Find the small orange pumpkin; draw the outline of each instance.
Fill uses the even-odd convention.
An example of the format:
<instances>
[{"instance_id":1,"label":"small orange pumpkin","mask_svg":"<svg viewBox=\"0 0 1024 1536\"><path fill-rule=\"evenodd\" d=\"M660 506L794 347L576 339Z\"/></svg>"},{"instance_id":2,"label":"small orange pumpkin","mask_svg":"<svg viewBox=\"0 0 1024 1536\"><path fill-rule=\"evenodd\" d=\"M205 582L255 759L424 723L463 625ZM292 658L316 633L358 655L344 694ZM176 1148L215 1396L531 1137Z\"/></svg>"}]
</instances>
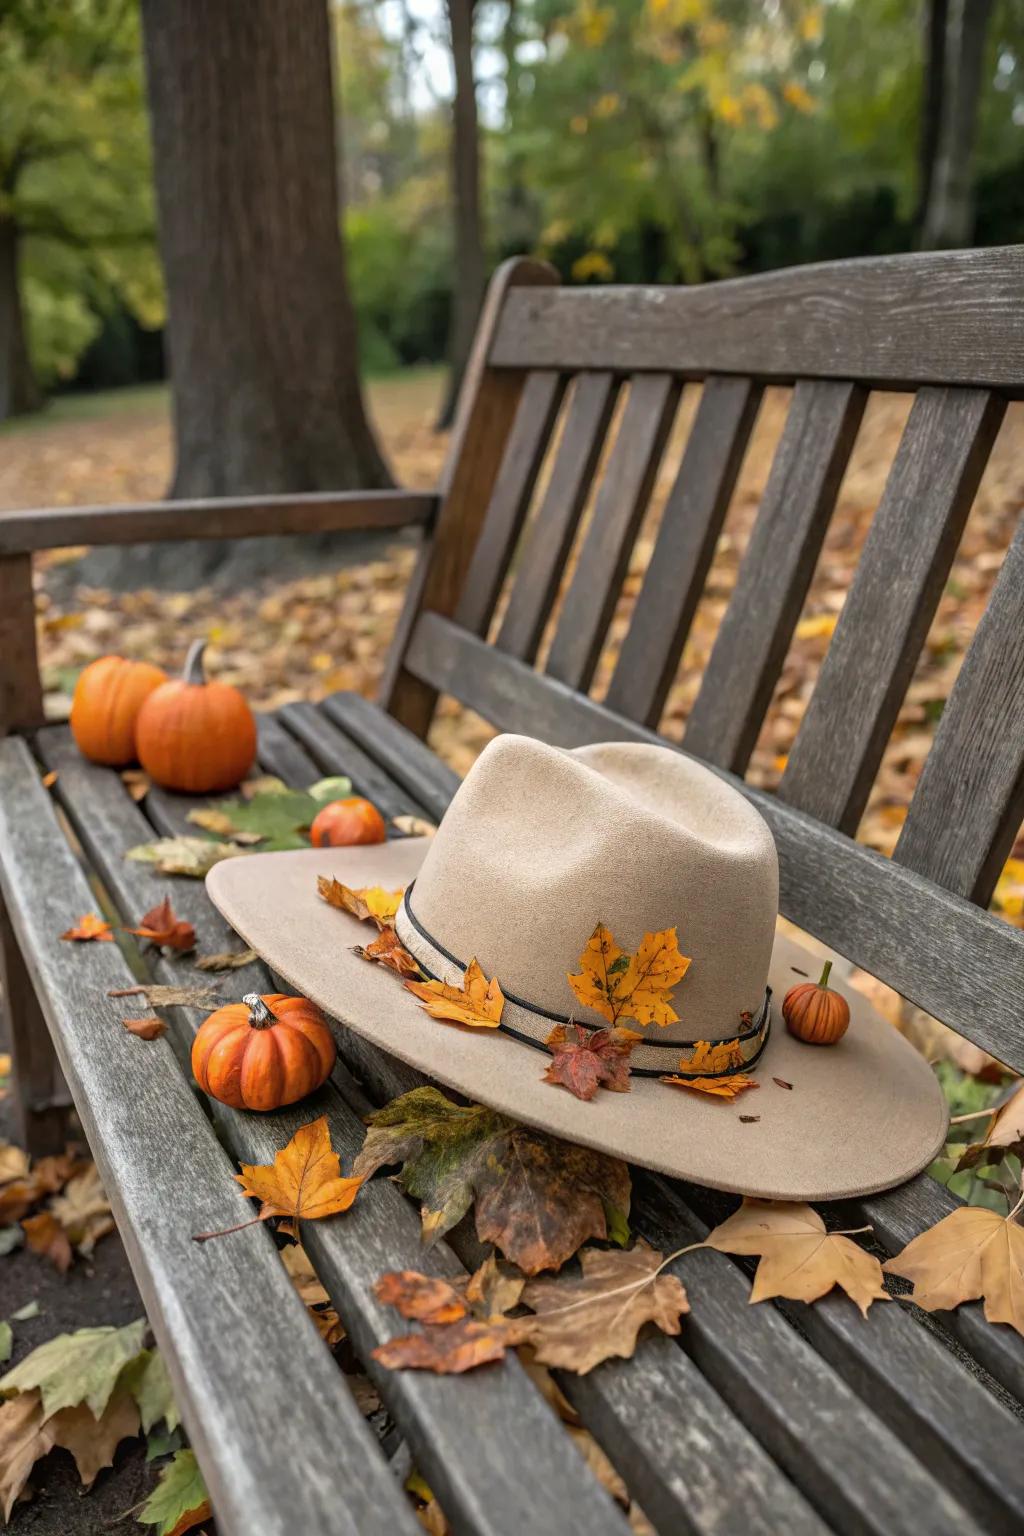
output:
<instances>
[{"instance_id":1,"label":"small orange pumpkin","mask_svg":"<svg viewBox=\"0 0 1024 1536\"><path fill-rule=\"evenodd\" d=\"M267 1111L301 1100L321 1086L334 1066L336 1048L333 1036L319 1008L308 999L280 994L259 995L246 993L241 1002L221 1006L204 1021L194 1038L191 1060L195 1079L204 1092L233 1108Z\"/></svg>"},{"instance_id":2,"label":"small orange pumpkin","mask_svg":"<svg viewBox=\"0 0 1024 1536\"><path fill-rule=\"evenodd\" d=\"M314 847L359 845L380 843L386 840L387 828L381 814L371 802L361 797L350 797L328 803L318 813L312 823L310 831L311 842Z\"/></svg>"},{"instance_id":3,"label":"small orange pumpkin","mask_svg":"<svg viewBox=\"0 0 1024 1536\"><path fill-rule=\"evenodd\" d=\"M793 987L787 992L782 1005L782 1013L790 1034L803 1042L821 1045L832 1045L839 1041L845 1033L850 1023L850 1008L845 998L827 986L833 961L826 961L819 982L804 982Z\"/></svg>"},{"instance_id":4,"label":"small orange pumpkin","mask_svg":"<svg viewBox=\"0 0 1024 1536\"><path fill-rule=\"evenodd\" d=\"M136 722L136 743L139 761L154 782L165 788L189 794L211 793L235 787L247 774L255 757L257 742L256 724L251 709L239 690L228 684L206 680L203 668L204 641L197 641L190 647L182 678L167 681L146 699Z\"/></svg>"},{"instance_id":5,"label":"small orange pumpkin","mask_svg":"<svg viewBox=\"0 0 1024 1536\"><path fill-rule=\"evenodd\" d=\"M70 719L71 730L79 751L91 761L109 766L121 767L136 761L135 733L138 714L147 697L168 679L162 668L145 662L132 661L112 654L96 660L84 668L77 681L74 691Z\"/></svg>"}]
</instances>

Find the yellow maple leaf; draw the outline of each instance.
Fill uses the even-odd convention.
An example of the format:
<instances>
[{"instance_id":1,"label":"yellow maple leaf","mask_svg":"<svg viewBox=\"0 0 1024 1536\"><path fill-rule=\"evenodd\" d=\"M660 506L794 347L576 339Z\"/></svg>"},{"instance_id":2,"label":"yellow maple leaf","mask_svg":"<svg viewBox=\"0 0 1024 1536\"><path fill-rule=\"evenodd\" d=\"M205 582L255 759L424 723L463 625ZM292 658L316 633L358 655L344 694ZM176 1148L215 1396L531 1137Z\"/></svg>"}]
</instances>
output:
<instances>
[{"instance_id":1,"label":"yellow maple leaf","mask_svg":"<svg viewBox=\"0 0 1024 1536\"><path fill-rule=\"evenodd\" d=\"M734 1067L740 1067L745 1064L738 1038L720 1042L698 1041L693 1048L693 1053L689 1061L681 1061L680 1066L695 1072L704 1072L714 1074L725 1072Z\"/></svg>"},{"instance_id":2,"label":"yellow maple leaf","mask_svg":"<svg viewBox=\"0 0 1024 1536\"><path fill-rule=\"evenodd\" d=\"M319 876L317 881L318 893L328 904L346 912L362 921L371 920L381 929L394 919L403 896L404 890L388 891L379 886L364 888L350 888L333 877Z\"/></svg>"},{"instance_id":3,"label":"yellow maple leaf","mask_svg":"<svg viewBox=\"0 0 1024 1536\"><path fill-rule=\"evenodd\" d=\"M760 1259L750 1296L751 1303L779 1296L810 1303L839 1285L865 1315L873 1301L889 1299L882 1282L882 1267L876 1257L841 1233L828 1233L820 1216L807 1204L745 1198L739 1210L709 1233L705 1245L735 1255L758 1255Z\"/></svg>"},{"instance_id":4,"label":"yellow maple leaf","mask_svg":"<svg viewBox=\"0 0 1024 1536\"><path fill-rule=\"evenodd\" d=\"M917 1237L882 1267L913 1282L914 1290L910 1300L927 1311L952 1309L962 1302L984 1297L984 1313L987 1321L1007 1323L1024 1336L1024 1230L1010 1213L1006 1218L986 1208L966 1206L956 1210Z\"/></svg>"},{"instance_id":5,"label":"yellow maple leaf","mask_svg":"<svg viewBox=\"0 0 1024 1536\"><path fill-rule=\"evenodd\" d=\"M628 1017L641 1024L669 1025L679 1019L669 1001L670 992L686 973L691 961L679 952L676 928L645 934L634 955L628 955L621 950L604 924L599 922L580 958L580 973L567 975L570 985L580 1003L594 1009L613 1025Z\"/></svg>"},{"instance_id":6,"label":"yellow maple leaf","mask_svg":"<svg viewBox=\"0 0 1024 1536\"><path fill-rule=\"evenodd\" d=\"M241 1165L241 1173L234 1176L246 1194L262 1201L261 1217L282 1216L291 1220L316 1219L347 1210L352 1204L362 1182L359 1177L342 1177L339 1158L332 1148L326 1115L298 1129L286 1147L277 1152L272 1165Z\"/></svg>"},{"instance_id":7,"label":"yellow maple leaf","mask_svg":"<svg viewBox=\"0 0 1024 1536\"><path fill-rule=\"evenodd\" d=\"M747 1089L757 1089L760 1085L754 1078L741 1074L734 1074L726 1077L712 1077L692 1078L680 1076L663 1076L659 1080L668 1085L692 1090L709 1095L731 1100Z\"/></svg>"},{"instance_id":8,"label":"yellow maple leaf","mask_svg":"<svg viewBox=\"0 0 1024 1536\"><path fill-rule=\"evenodd\" d=\"M455 1022L477 1027L496 1028L500 1022L504 1004L504 997L496 976L489 981L474 957L465 970L463 986L459 987L434 980L424 982L406 981L405 985L420 1001L430 1015L438 1020Z\"/></svg>"}]
</instances>

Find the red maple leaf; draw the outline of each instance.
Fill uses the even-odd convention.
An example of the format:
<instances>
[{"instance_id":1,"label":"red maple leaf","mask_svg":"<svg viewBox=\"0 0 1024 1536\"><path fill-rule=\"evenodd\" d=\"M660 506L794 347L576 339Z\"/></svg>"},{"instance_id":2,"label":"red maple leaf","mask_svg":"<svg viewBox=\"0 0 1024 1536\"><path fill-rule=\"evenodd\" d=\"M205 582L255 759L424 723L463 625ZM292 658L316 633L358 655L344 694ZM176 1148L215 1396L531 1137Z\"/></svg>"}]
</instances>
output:
<instances>
[{"instance_id":1,"label":"red maple leaf","mask_svg":"<svg viewBox=\"0 0 1024 1536\"><path fill-rule=\"evenodd\" d=\"M168 895L163 901L144 915L139 926L125 931L148 940L159 947L187 951L195 948L196 938L194 926L187 922L177 919Z\"/></svg>"},{"instance_id":2,"label":"red maple leaf","mask_svg":"<svg viewBox=\"0 0 1024 1536\"><path fill-rule=\"evenodd\" d=\"M556 1025L545 1042L555 1057L545 1072L544 1080L566 1088L580 1100L591 1100L601 1086L617 1092L629 1092L629 1074L628 1059L635 1045L643 1036L626 1028L589 1030L571 1020L565 1025Z\"/></svg>"}]
</instances>

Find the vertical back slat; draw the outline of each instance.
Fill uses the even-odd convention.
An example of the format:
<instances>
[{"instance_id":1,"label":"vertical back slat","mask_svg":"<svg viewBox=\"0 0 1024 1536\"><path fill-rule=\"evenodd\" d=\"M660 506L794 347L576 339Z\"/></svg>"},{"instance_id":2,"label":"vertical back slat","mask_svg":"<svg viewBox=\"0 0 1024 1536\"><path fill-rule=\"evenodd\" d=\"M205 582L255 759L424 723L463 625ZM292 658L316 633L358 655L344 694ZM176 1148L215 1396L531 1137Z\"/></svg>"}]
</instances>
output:
<instances>
[{"instance_id":1,"label":"vertical back slat","mask_svg":"<svg viewBox=\"0 0 1024 1536\"><path fill-rule=\"evenodd\" d=\"M747 765L803 603L866 402L864 390L856 384L827 381L797 383L754 530L687 726L683 745L694 755L741 774Z\"/></svg>"},{"instance_id":2,"label":"vertical back slat","mask_svg":"<svg viewBox=\"0 0 1024 1536\"><path fill-rule=\"evenodd\" d=\"M518 541L565 388L565 377L556 371L531 372L526 381L485 518L455 614L455 621L476 634L485 634Z\"/></svg>"},{"instance_id":3,"label":"vertical back slat","mask_svg":"<svg viewBox=\"0 0 1024 1536\"><path fill-rule=\"evenodd\" d=\"M1024 817L1024 522L1022 518L944 710L893 857L947 889L986 906Z\"/></svg>"},{"instance_id":4,"label":"vertical back slat","mask_svg":"<svg viewBox=\"0 0 1024 1536\"><path fill-rule=\"evenodd\" d=\"M680 384L667 374L645 374L630 383L628 399L600 487L593 514L562 609L546 665L547 673L582 691L589 687L598 659L679 400Z\"/></svg>"},{"instance_id":5,"label":"vertical back slat","mask_svg":"<svg viewBox=\"0 0 1024 1536\"><path fill-rule=\"evenodd\" d=\"M917 395L857 570L779 788L782 799L852 835L858 823L957 548L967 516L1005 408L1005 401L985 391L925 388Z\"/></svg>"},{"instance_id":6,"label":"vertical back slat","mask_svg":"<svg viewBox=\"0 0 1024 1536\"><path fill-rule=\"evenodd\" d=\"M529 662L534 659L600 455L617 394L617 382L610 372L580 374L575 386L549 482L542 503L527 530L510 599L496 642L499 648Z\"/></svg>"},{"instance_id":7,"label":"vertical back slat","mask_svg":"<svg viewBox=\"0 0 1024 1536\"><path fill-rule=\"evenodd\" d=\"M610 709L652 727L657 725L696 611L762 396L761 386L742 378L711 377L706 381L680 467L662 516L654 550L605 701Z\"/></svg>"}]
</instances>

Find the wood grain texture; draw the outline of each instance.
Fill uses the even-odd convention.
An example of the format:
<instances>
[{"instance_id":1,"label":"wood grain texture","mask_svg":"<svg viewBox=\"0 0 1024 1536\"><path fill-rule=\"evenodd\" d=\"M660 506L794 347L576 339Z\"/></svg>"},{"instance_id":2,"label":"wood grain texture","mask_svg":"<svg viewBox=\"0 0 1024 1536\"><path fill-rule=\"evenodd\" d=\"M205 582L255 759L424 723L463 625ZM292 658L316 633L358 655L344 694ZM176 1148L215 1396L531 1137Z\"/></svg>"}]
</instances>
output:
<instances>
[{"instance_id":1,"label":"wood grain texture","mask_svg":"<svg viewBox=\"0 0 1024 1536\"><path fill-rule=\"evenodd\" d=\"M514 582L496 641L497 646L523 659L533 660L560 582L578 524L599 459L617 395L617 382L609 372L585 374L576 379L547 487L518 552Z\"/></svg>"},{"instance_id":2,"label":"wood grain texture","mask_svg":"<svg viewBox=\"0 0 1024 1536\"><path fill-rule=\"evenodd\" d=\"M783 382L803 377L850 379L885 389L931 383L1000 388L1019 396L1024 388L1024 247L872 258L814 265L704 286L571 289L510 295L489 354L493 367L676 371L688 377L729 372Z\"/></svg>"},{"instance_id":3,"label":"wood grain texture","mask_svg":"<svg viewBox=\"0 0 1024 1536\"><path fill-rule=\"evenodd\" d=\"M609 708L645 724L657 725L696 611L761 399L761 388L747 379L711 377L705 383L683 458L663 513L653 551L605 700Z\"/></svg>"},{"instance_id":4,"label":"wood grain texture","mask_svg":"<svg viewBox=\"0 0 1024 1536\"><path fill-rule=\"evenodd\" d=\"M1024 740L1020 731L1024 715L1024 519L1018 527L942 715L893 855L895 859L943 886L986 906L1024 817Z\"/></svg>"},{"instance_id":5,"label":"wood grain texture","mask_svg":"<svg viewBox=\"0 0 1024 1536\"><path fill-rule=\"evenodd\" d=\"M413 802L423 805L432 821L439 822L460 781L459 776L436 756L420 739L370 701L355 693L339 692L322 701L319 707L323 713L387 771L391 778L412 797Z\"/></svg>"},{"instance_id":6,"label":"wood grain texture","mask_svg":"<svg viewBox=\"0 0 1024 1536\"><path fill-rule=\"evenodd\" d=\"M323 776L308 754L281 722L277 715L260 711L256 716L258 741L257 756L260 771L279 778L292 787L306 789Z\"/></svg>"},{"instance_id":7,"label":"wood grain texture","mask_svg":"<svg viewBox=\"0 0 1024 1536\"><path fill-rule=\"evenodd\" d=\"M486 633L524 522L565 389L565 376L553 371L537 371L527 377L496 480L480 537L474 550L466 580L455 611L456 621L476 634Z\"/></svg>"},{"instance_id":8,"label":"wood grain texture","mask_svg":"<svg viewBox=\"0 0 1024 1536\"><path fill-rule=\"evenodd\" d=\"M293 495L172 501L122 506L41 509L0 515L0 555L85 544L98 545L157 542L184 539L219 539L398 527L429 522L435 512L435 495L402 490L384 491L297 493Z\"/></svg>"},{"instance_id":9,"label":"wood grain texture","mask_svg":"<svg viewBox=\"0 0 1024 1536\"><path fill-rule=\"evenodd\" d=\"M37 651L31 555L21 553L0 557L0 738L15 731L32 729L43 721L42 695Z\"/></svg>"},{"instance_id":10,"label":"wood grain texture","mask_svg":"<svg viewBox=\"0 0 1024 1536\"><path fill-rule=\"evenodd\" d=\"M808 589L865 404L864 392L850 383L797 383L754 528L684 732L687 749L698 757L742 774L757 738Z\"/></svg>"},{"instance_id":11,"label":"wood grain texture","mask_svg":"<svg viewBox=\"0 0 1024 1536\"><path fill-rule=\"evenodd\" d=\"M1005 411L1005 401L984 391L927 389L918 393L821 670L778 789L780 798L845 831L855 832L949 572L979 482Z\"/></svg>"},{"instance_id":12,"label":"wood grain texture","mask_svg":"<svg viewBox=\"0 0 1024 1536\"><path fill-rule=\"evenodd\" d=\"M774 834L780 861L780 908L788 918L1017 1070L1024 1071L1024 1027L1018 1002L1024 990L1024 933L798 810L718 769L761 812ZM652 730L620 716L433 615L423 615L412 640L407 663L502 729L522 732L565 747L611 740L645 741L679 749Z\"/></svg>"},{"instance_id":13,"label":"wood grain texture","mask_svg":"<svg viewBox=\"0 0 1024 1536\"><path fill-rule=\"evenodd\" d=\"M427 733L437 694L405 670L402 658L418 614L426 609L450 616L459 600L515 417L524 381L523 373L492 370L487 362L494 332L509 294L518 288L557 283L557 274L549 264L518 256L503 263L491 279L473 347L463 378L456 416L439 487L440 504L432 534L425 541L410 581L377 696L389 711L422 738Z\"/></svg>"},{"instance_id":14,"label":"wood grain texture","mask_svg":"<svg viewBox=\"0 0 1024 1536\"><path fill-rule=\"evenodd\" d=\"M418 1528L338 1370L311 1325L262 1225L198 1248L191 1233L232 1225L244 1209L227 1158L178 1068L166 1039L143 1044L122 1030L106 991L135 981L116 944L63 945L57 937L71 916L94 905L92 893L64 838L25 742L12 739L0 745L0 840L4 896L152 1324L172 1376L175 1395L209 1488L221 1530L234 1536L290 1536L297 1530L364 1536L369 1532L413 1532Z\"/></svg>"},{"instance_id":15,"label":"wood grain texture","mask_svg":"<svg viewBox=\"0 0 1024 1536\"><path fill-rule=\"evenodd\" d=\"M667 374L645 374L631 382L623 415L607 462L570 586L565 596L545 668L553 677L585 691L590 685L675 414L680 394L680 384Z\"/></svg>"},{"instance_id":16,"label":"wood grain texture","mask_svg":"<svg viewBox=\"0 0 1024 1536\"><path fill-rule=\"evenodd\" d=\"M324 776L344 774L351 778L354 793L370 800L387 820L404 813L424 814L424 807L411 803L411 797L395 788L390 778L362 748L338 726L308 702L298 702L284 707L279 713L280 722L302 745L313 759Z\"/></svg>"}]
</instances>

